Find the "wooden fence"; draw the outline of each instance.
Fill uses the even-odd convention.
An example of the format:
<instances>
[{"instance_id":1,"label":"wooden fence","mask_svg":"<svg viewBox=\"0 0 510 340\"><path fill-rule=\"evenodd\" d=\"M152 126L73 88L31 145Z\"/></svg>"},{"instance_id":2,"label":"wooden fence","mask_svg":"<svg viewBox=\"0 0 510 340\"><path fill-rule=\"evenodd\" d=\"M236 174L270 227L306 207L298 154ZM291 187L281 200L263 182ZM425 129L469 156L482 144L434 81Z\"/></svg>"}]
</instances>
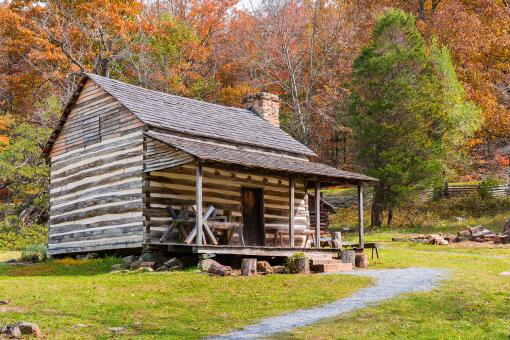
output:
<instances>
[{"instance_id":1,"label":"wooden fence","mask_svg":"<svg viewBox=\"0 0 510 340\"><path fill-rule=\"evenodd\" d=\"M473 184L451 185L445 184L442 190L442 197L461 197L466 196L472 194L480 193L482 189L479 184ZM487 190L487 194L493 197L502 197L510 194L510 188L508 184L503 184L501 185L495 186Z\"/></svg>"},{"instance_id":2,"label":"wooden fence","mask_svg":"<svg viewBox=\"0 0 510 340\"><path fill-rule=\"evenodd\" d=\"M417 199L419 201L425 202L433 199L436 194L443 198L462 197L470 195L475 195L481 192L481 188L479 184L450 184L446 183L442 188L436 189L429 189L422 192ZM351 193L346 193L339 195L324 195L323 199L337 209L356 206L357 202L357 196L355 192ZM503 184L491 188L487 190L487 194L492 197L502 197L510 195L510 184ZM372 200L372 192L367 189L365 200L365 204L370 205Z\"/></svg>"}]
</instances>

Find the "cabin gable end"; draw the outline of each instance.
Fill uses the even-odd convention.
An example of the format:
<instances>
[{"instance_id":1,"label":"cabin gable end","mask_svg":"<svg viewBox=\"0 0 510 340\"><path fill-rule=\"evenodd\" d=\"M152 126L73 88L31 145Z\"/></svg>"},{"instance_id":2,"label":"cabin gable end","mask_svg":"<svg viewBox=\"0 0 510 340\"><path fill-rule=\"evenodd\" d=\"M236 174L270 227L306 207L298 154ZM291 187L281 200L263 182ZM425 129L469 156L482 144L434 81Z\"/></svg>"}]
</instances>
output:
<instances>
[{"instance_id":1,"label":"cabin gable end","mask_svg":"<svg viewBox=\"0 0 510 340\"><path fill-rule=\"evenodd\" d=\"M144 158L143 133L144 123L121 105L118 101L90 79L87 79L75 99L67 106L61 123L57 129L53 144L49 146L50 170L50 211L48 249L50 255L142 247L144 222L143 211L143 176Z\"/></svg>"}]
</instances>

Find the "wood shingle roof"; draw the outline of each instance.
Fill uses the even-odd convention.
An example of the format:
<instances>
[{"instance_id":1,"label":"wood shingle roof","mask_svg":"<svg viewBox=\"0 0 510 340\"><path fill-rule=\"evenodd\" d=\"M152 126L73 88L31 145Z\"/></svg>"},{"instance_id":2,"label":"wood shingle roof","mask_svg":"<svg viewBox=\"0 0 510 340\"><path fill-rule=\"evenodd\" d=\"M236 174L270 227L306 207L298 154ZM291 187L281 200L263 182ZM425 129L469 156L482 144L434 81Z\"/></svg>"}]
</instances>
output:
<instances>
[{"instance_id":1,"label":"wood shingle roof","mask_svg":"<svg viewBox=\"0 0 510 340\"><path fill-rule=\"evenodd\" d=\"M86 75L100 86L146 124L151 126L193 135L225 140L236 143L256 146L309 156L315 155L311 150L303 145L279 128L272 125L249 110L219 105L155 91L131 85L115 80L91 74Z\"/></svg>"},{"instance_id":2,"label":"wood shingle roof","mask_svg":"<svg viewBox=\"0 0 510 340\"><path fill-rule=\"evenodd\" d=\"M219 144L206 141L201 141L154 132L149 132L145 134L194 156L201 160L259 168L295 174L305 174L311 176L323 177L351 182L356 182L363 181L367 182L378 181L375 179L365 175L341 170L322 164L276 154L238 147L231 145Z\"/></svg>"}]
</instances>

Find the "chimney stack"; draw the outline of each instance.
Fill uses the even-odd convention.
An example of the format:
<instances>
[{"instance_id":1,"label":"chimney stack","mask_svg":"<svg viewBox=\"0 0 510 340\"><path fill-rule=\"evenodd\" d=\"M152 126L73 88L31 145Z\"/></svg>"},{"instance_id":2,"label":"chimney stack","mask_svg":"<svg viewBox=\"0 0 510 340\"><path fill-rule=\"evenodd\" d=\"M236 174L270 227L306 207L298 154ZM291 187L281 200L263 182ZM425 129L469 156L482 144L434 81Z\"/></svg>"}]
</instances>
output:
<instances>
[{"instance_id":1,"label":"chimney stack","mask_svg":"<svg viewBox=\"0 0 510 340\"><path fill-rule=\"evenodd\" d=\"M280 127L279 118L279 113L280 101L277 95L265 92L260 92L260 93L248 95L243 98L243 103L246 108L265 120L272 124L273 126Z\"/></svg>"}]
</instances>

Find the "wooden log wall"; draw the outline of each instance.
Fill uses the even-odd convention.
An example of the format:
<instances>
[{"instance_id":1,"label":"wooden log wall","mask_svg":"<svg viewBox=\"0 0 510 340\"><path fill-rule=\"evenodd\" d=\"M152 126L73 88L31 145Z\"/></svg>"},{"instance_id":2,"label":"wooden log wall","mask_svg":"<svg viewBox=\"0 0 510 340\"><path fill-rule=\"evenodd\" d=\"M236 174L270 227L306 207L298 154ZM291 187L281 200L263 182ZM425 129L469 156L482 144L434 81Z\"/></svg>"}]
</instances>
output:
<instances>
[{"instance_id":1,"label":"wooden log wall","mask_svg":"<svg viewBox=\"0 0 510 340\"><path fill-rule=\"evenodd\" d=\"M203 196L204 206L213 205L220 215L231 215L232 220L240 222L242 218L241 187L263 188L264 197L263 203L265 228L277 228L287 231L289 218L289 183L287 178L240 171L232 171L209 166L203 166ZM152 242L157 242L172 220L166 208L170 206L177 208L183 205L195 205L195 164L191 163L171 168L150 172L148 176L149 186L146 190L149 197L150 206L146 212L150 218L150 238ZM295 209L295 229L308 229L310 225L304 180L296 178ZM274 234L266 234L266 245L273 245ZM296 236L296 247L303 243ZM288 243L288 239L283 238L286 246Z\"/></svg>"},{"instance_id":2,"label":"wooden log wall","mask_svg":"<svg viewBox=\"0 0 510 340\"><path fill-rule=\"evenodd\" d=\"M143 233L143 209L142 205L143 169L143 123L125 109L113 98L90 80L85 85L58 137L50 153L51 161L50 194L50 213L48 247L50 255L67 253L138 247L142 247Z\"/></svg>"}]
</instances>

